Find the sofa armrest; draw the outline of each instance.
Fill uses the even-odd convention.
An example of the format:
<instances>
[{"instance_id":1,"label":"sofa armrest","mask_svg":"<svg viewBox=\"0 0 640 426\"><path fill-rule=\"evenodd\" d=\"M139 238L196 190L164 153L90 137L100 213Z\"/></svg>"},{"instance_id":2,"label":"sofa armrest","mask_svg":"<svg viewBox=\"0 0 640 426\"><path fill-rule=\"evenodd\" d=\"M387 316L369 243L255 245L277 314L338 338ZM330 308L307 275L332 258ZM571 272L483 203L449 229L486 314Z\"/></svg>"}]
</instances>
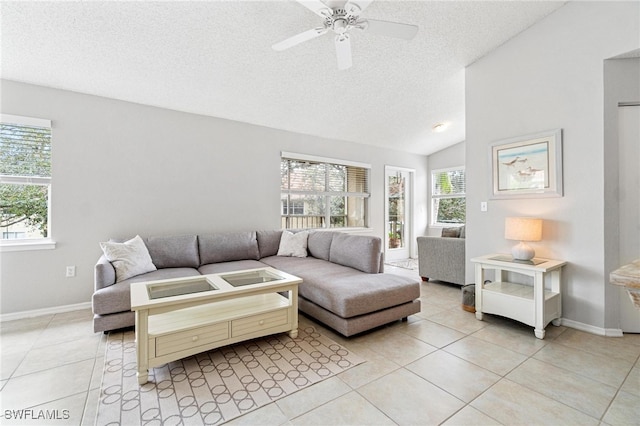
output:
<instances>
[{"instance_id":1,"label":"sofa armrest","mask_svg":"<svg viewBox=\"0 0 640 426\"><path fill-rule=\"evenodd\" d=\"M96 291L100 289L113 285L116 281L116 274L115 269L112 264L108 261L104 255L102 255L97 262L94 268L94 286Z\"/></svg>"},{"instance_id":2,"label":"sofa armrest","mask_svg":"<svg viewBox=\"0 0 640 426\"><path fill-rule=\"evenodd\" d=\"M465 256L465 238L459 238L435 237L427 236L417 237L419 265L419 273L421 277L463 285L465 284L466 259Z\"/></svg>"}]
</instances>

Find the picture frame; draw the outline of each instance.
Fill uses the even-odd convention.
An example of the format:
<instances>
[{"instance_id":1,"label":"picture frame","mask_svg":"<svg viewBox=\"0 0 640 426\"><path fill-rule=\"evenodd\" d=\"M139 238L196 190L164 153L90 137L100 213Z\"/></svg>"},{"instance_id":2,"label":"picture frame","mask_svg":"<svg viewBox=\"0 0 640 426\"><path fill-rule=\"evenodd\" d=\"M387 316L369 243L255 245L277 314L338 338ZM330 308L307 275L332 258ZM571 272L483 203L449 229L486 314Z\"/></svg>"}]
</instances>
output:
<instances>
[{"instance_id":1,"label":"picture frame","mask_svg":"<svg viewBox=\"0 0 640 426\"><path fill-rule=\"evenodd\" d=\"M515 198L563 197L562 154L562 128L548 131L499 141L492 144L490 149L492 174L492 198L496 199Z\"/></svg>"}]
</instances>

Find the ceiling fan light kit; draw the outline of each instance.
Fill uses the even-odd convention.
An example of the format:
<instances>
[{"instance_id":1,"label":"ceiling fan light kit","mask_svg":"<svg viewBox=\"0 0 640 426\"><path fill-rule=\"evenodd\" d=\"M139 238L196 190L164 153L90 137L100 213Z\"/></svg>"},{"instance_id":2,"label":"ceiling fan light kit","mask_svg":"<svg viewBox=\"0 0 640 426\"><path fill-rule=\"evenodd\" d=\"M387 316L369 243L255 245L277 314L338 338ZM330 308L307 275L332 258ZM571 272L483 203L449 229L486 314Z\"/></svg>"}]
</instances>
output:
<instances>
[{"instance_id":1,"label":"ceiling fan light kit","mask_svg":"<svg viewBox=\"0 0 640 426\"><path fill-rule=\"evenodd\" d=\"M348 0L342 8L330 8L319 0L296 0L302 5L323 18L323 26L305 31L272 45L273 50L282 51L332 31L335 35L335 45L338 68L342 70L350 68L352 64L351 42L349 32L354 29L374 34L410 40L417 34L418 27L414 25L375 20L360 20L360 13L374 0Z\"/></svg>"}]
</instances>

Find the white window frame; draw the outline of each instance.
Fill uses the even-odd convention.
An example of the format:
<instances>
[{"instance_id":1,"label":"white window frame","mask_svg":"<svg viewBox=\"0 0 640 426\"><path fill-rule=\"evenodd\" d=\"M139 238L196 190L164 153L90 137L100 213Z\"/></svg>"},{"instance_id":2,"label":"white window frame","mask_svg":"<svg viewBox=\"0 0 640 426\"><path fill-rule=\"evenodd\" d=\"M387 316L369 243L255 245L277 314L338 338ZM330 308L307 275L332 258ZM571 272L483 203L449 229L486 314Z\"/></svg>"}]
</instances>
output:
<instances>
[{"instance_id":1,"label":"white window frame","mask_svg":"<svg viewBox=\"0 0 640 426\"><path fill-rule=\"evenodd\" d=\"M370 176L372 167L370 164L348 160L337 159L311 155L282 151L280 162L285 159L290 160L303 161L307 161L315 163L321 163L346 166L359 167L367 170L367 182L371 184ZM365 227L330 227L330 209L327 209L325 223L326 226L322 228L311 228L309 229L322 230L359 231L370 229L370 202L366 202L365 213ZM371 190L369 186L369 192L365 193L357 193L345 192L341 194L347 196L361 196L370 200ZM317 195L318 191L296 191L295 194L302 194ZM336 196L341 195L340 193L336 192L329 196ZM286 193L281 189L280 194ZM282 217L282 206L280 210ZM289 194L294 193L290 191Z\"/></svg>"},{"instance_id":2,"label":"white window frame","mask_svg":"<svg viewBox=\"0 0 640 426\"><path fill-rule=\"evenodd\" d=\"M52 238L51 213L51 177L20 176L0 175L0 183L6 184L27 185L39 185L48 187L48 194L47 198L48 202L47 211L48 216L47 220L48 237L44 238L32 238L0 240L0 252L36 250L51 249L55 249L55 242ZM51 129L51 120L45 119L5 114L0 113L0 123L27 126L48 128Z\"/></svg>"},{"instance_id":3,"label":"white window frame","mask_svg":"<svg viewBox=\"0 0 640 426\"><path fill-rule=\"evenodd\" d=\"M431 215L430 226L435 227L453 227L466 225L464 223L444 222L437 222L437 212L434 205L434 200L439 199L462 198L466 199L466 191L463 193L447 194L435 195L435 181L434 177L436 174L454 171L464 171L465 175L465 190L466 188L466 170L465 166L458 166L456 167L451 167L431 170L430 175L431 184L430 187L430 207ZM465 214L465 221L466 223L466 212Z\"/></svg>"}]
</instances>

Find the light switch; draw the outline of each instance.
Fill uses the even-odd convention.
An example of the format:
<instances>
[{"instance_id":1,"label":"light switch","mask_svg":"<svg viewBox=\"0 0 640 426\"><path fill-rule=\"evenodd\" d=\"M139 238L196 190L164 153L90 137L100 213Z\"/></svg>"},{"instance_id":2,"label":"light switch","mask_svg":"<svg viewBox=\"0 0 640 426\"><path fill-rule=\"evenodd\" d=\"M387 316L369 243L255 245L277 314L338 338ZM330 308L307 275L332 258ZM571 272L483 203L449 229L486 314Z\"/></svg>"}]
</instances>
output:
<instances>
[{"instance_id":1,"label":"light switch","mask_svg":"<svg viewBox=\"0 0 640 426\"><path fill-rule=\"evenodd\" d=\"M481 204L480 208L482 212L486 212L488 211L488 207L487 202L481 202Z\"/></svg>"}]
</instances>

